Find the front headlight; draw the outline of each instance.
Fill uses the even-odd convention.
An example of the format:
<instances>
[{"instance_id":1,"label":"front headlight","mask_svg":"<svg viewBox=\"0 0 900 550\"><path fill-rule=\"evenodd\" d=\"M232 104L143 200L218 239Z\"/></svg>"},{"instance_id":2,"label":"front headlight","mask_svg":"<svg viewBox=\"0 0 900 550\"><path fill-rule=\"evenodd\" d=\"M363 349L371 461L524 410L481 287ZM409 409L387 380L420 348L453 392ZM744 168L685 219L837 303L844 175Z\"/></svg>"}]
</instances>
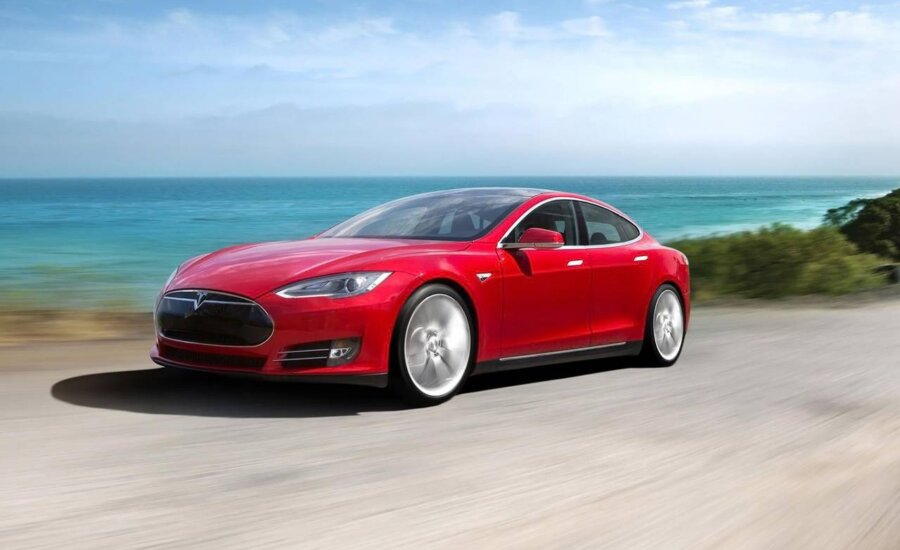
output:
<instances>
[{"instance_id":1,"label":"front headlight","mask_svg":"<svg viewBox=\"0 0 900 550\"><path fill-rule=\"evenodd\" d=\"M292 284L277 291L277 295L286 298L321 297L341 298L360 295L373 290L391 274L390 272L354 272L316 278Z\"/></svg>"}]
</instances>

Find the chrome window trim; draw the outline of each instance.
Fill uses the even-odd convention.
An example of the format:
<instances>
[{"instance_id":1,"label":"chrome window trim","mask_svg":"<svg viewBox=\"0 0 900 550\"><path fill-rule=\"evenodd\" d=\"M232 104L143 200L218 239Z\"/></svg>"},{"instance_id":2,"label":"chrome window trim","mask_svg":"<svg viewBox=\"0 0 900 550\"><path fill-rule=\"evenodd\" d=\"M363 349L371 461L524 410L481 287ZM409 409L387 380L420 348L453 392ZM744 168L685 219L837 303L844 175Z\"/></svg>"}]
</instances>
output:
<instances>
[{"instance_id":1,"label":"chrome window trim","mask_svg":"<svg viewBox=\"0 0 900 550\"><path fill-rule=\"evenodd\" d=\"M178 300L178 298L168 298L168 294L178 292L208 292L230 296L249 302L259 307L272 323L272 330L268 338L259 344L242 346L243 345L211 344L181 340L164 336L160 331L158 326L154 322L154 327L157 337L163 340L182 343L192 345L226 348L247 349L259 348L271 340L276 331L276 325L275 320L263 306L256 301L244 296L212 289L199 289L183 288L181 289L174 289L167 292L160 298L160 303L166 299L173 299ZM237 303L231 302L227 303L231 305L238 305ZM154 317L155 317L158 304L154 310Z\"/></svg>"},{"instance_id":2,"label":"chrome window trim","mask_svg":"<svg viewBox=\"0 0 900 550\"><path fill-rule=\"evenodd\" d=\"M641 240L644 236L644 232L641 226L636 223L626 215L611 210L601 205L591 201L579 198L571 197L552 197L539 202L531 207L516 220L497 242L497 249L504 249L502 246L503 242L529 214L538 208L550 202L564 200L589 204L603 209L623 218L638 229L638 236L631 240L618 243L613 243L598 245L566 245L548 250L596 249L623 246L634 243Z\"/></svg>"}]
</instances>

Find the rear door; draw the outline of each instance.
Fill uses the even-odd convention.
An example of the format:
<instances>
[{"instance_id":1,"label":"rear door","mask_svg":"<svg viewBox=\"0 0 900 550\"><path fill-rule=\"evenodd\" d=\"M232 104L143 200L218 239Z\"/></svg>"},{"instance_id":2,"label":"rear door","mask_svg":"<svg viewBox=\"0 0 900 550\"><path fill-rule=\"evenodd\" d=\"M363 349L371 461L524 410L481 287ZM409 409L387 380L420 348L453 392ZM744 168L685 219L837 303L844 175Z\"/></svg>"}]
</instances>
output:
<instances>
[{"instance_id":1,"label":"rear door","mask_svg":"<svg viewBox=\"0 0 900 550\"><path fill-rule=\"evenodd\" d=\"M589 314L592 334L591 345L610 344L640 339L648 300L647 291L650 280L649 261L640 244L640 230L630 221L606 208L588 202L578 202L584 235L583 248L590 281Z\"/></svg>"}]
</instances>

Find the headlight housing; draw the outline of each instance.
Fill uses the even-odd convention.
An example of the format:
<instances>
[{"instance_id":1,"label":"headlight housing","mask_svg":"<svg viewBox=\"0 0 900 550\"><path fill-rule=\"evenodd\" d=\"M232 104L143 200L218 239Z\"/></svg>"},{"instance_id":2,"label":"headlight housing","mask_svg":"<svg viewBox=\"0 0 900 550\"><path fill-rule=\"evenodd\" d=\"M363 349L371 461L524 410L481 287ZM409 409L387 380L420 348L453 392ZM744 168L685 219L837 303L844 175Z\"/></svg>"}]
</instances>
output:
<instances>
[{"instance_id":1,"label":"headlight housing","mask_svg":"<svg viewBox=\"0 0 900 550\"><path fill-rule=\"evenodd\" d=\"M389 276L392 272L352 272L315 278L291 284L277 291L277 295L284 298L326 297L335 298L351 297L366 293L374 289Z\"/></svg>"}]
</instances>

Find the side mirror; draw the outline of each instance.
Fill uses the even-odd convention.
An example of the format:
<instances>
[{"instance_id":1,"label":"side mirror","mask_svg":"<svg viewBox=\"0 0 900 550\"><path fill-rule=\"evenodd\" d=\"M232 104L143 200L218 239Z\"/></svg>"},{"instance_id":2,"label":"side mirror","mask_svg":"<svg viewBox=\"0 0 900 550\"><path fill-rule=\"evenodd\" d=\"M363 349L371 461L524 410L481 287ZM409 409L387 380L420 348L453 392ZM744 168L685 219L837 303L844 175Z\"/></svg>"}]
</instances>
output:
<instances>
[{"instance_id":1,"label":"side mirror","mask_svg":"<svg viewBox=\"0 0 900 550\"><path fill-rule=\"evenodd\" d=\"M539 228L528 228L521 236L517 242L513 243L503 243L500 248L509 249L554 249L564 246L564 238L562 234L556 231Z\"/></svg>"}]
</instances>

